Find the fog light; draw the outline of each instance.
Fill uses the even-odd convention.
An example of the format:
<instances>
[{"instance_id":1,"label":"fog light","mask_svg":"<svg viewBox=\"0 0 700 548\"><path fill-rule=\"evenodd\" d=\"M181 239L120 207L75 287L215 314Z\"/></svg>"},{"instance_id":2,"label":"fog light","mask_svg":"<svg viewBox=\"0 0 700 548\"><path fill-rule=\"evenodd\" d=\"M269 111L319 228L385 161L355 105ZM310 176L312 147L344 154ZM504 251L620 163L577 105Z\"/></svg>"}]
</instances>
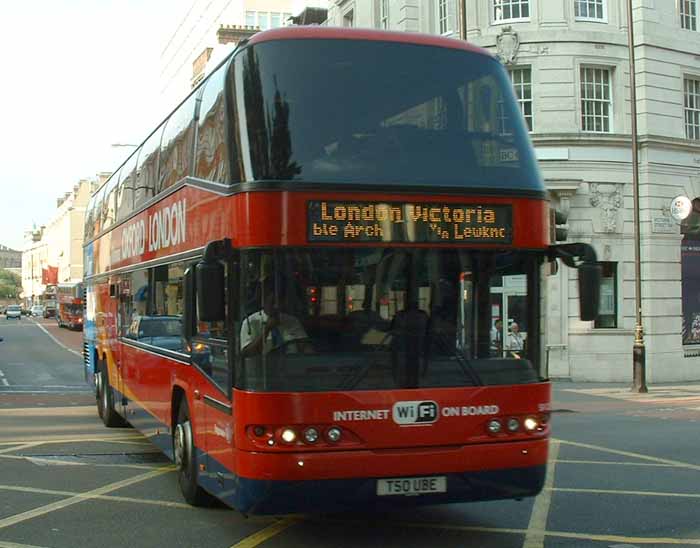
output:
<instances>
[{"instance_id":1,"label":"fog light","mask_svg":"<svg viewBox=\"0 0 700 548\"><path fill-rule=\"evenodd\" d=\"M538 425L537 420L531 417L527 417L524 422L524 426L526 430L530 431L534 431L537 427Z\"/></svg>"},{"instance_id":2,"label":"fog light","mask_svg":"<svg viewBox=\"0 0 700 548\"><path fill-rule=\"evenodd\" d=\"M487 428L489 432L495 434L500 432L502 427L501 422L497 419L493 419L488 422Z\"/></svg>"},{"instance_id":3,"label":"fog light","mask_svg":"<svg viewBox=\"0 0 700 548\"><path fill-rule=\"evenodd\" d=\"M296 439L296 433L291 429L287 428L282 431L281 436L282 440L286 443L293 443Z\"/></svg>"},{"instance_id":4,"label":"fog light","mask_svg":"<svg viewBox=\"0 0 700 548\"><path fill-rule=\"evenodd\" d=\"M304 431L304 438L306 442L312 444L316 442L318 440L319 436L318 430L312 427L308 428Z\"/></svg>"},{"instance_id":5,"label":"fog light","mask_svg":"<svg viewBox=\"0 0 700 548\"><path fill-rule=\"evenodd\" d=\"M336 427L331 427L327 432L326 434L329 441L334 442L334 443L339 441L341 437L341 432L340 428Z\"/></svg>"},{"instance_id":6,"label":"fog light","mask_svg":"<svg viewBox=\"0 0 700 548\"><path fill-rule=\"evenodd\" d=\"M520 424L517 418L510 418L507 423L507 427L509 431L513 432L517 431L520 425Z\"/></svg>"}]
</instances>

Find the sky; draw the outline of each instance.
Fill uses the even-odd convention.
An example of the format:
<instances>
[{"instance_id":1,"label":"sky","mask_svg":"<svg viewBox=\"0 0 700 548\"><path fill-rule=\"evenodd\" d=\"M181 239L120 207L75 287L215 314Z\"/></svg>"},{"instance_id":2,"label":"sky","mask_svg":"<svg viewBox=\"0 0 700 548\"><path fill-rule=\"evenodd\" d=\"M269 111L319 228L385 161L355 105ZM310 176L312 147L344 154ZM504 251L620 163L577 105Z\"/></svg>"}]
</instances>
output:
<instances>
[{"instance_id":1,"label":"sky","mask_svg":"<svg viewBox=\"0 0 700 548\"><path fill-rule=\"evenodd\" d=\"M55 212L57 198L70 191L81 178L94 178L98 172L113 171L133 149L126 147L111 147L115 144L140 143L175 105L164 105L159 96L159 60L161 52L191 3L186 0L24 0L3 3L0 25L0 168L0 244L19 250L23 249L25 231L48 223Z\"/></svg>"}]
</instances>

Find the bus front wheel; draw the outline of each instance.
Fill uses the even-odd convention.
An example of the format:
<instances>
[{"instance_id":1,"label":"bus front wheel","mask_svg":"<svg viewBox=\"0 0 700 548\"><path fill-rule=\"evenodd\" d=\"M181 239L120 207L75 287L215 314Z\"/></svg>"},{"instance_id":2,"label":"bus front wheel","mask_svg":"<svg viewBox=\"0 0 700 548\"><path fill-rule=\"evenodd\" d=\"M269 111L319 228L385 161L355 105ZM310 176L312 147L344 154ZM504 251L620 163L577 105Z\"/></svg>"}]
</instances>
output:
<instances>
[{"instance_id":1,"label":"bus front wheel","mask_svg":"<svg viewBox=\"0 0 700 548\"><path fill-rule=\"evenodd\" d=\"M184 399L179 407L177 423L173 431L173 451L178 473L178 480L184 499L193 506L205 506L210 504L212 497L198 485L198 461L193 437L192 424L190 420L187 403Z\"/></svg>"}]
</instances>

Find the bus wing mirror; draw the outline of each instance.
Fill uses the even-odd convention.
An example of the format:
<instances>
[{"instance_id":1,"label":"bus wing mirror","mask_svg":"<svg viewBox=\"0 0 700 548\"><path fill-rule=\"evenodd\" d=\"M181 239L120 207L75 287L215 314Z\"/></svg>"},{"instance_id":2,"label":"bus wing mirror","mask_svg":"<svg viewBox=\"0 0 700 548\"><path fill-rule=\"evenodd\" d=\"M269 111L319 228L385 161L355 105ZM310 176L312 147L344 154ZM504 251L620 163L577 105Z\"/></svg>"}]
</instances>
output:
<instances>
[{"instance_id":1,"label":"bus wing mirror","mask_svg":"<svg viewBox=\"0 0 700 548\"><path fill-rule=\"evenodd\" d=\"M567 266L578 269L579 281L580 320L585 321L592 321L597 318L599 307L601 272L601 267L597 262L597 256L592 246L582 243L550 245L549 259L560 258Z\"/></svg>"},{"instance_id":2,"label":"bus wing mirror","mask_svg":"<svg viewBox=\"0 0 700 548\"><path fill-rule=\"evenodd\" d=\"M598 314L600 294L601 272L601 266L595 263L590 263L586 262L579 265L578 270L579 299L580 303L580 319L583 321L592 321L596 319Z\"/></svg>"}]
</instances>

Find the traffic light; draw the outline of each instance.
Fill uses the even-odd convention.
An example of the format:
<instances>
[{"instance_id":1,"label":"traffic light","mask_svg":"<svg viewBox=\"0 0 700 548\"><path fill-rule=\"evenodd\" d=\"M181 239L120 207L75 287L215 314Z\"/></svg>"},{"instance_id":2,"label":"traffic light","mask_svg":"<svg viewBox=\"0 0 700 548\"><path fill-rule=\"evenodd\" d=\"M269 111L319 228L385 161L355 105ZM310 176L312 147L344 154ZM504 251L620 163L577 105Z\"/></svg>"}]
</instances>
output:
<instances>
[{"instance_id":1,"label":"traffic light","mask_svg":"<svg viewBox=\"0 0 700 548\"><path fill-rule=\"evenodd\" d=\"M555 208L550 208L550 229L551 231L550 238L553 243L558 242L563 242L567 240L569 227L568 222L568 209L566 210Z\"/></svg>"}]
</instances>

